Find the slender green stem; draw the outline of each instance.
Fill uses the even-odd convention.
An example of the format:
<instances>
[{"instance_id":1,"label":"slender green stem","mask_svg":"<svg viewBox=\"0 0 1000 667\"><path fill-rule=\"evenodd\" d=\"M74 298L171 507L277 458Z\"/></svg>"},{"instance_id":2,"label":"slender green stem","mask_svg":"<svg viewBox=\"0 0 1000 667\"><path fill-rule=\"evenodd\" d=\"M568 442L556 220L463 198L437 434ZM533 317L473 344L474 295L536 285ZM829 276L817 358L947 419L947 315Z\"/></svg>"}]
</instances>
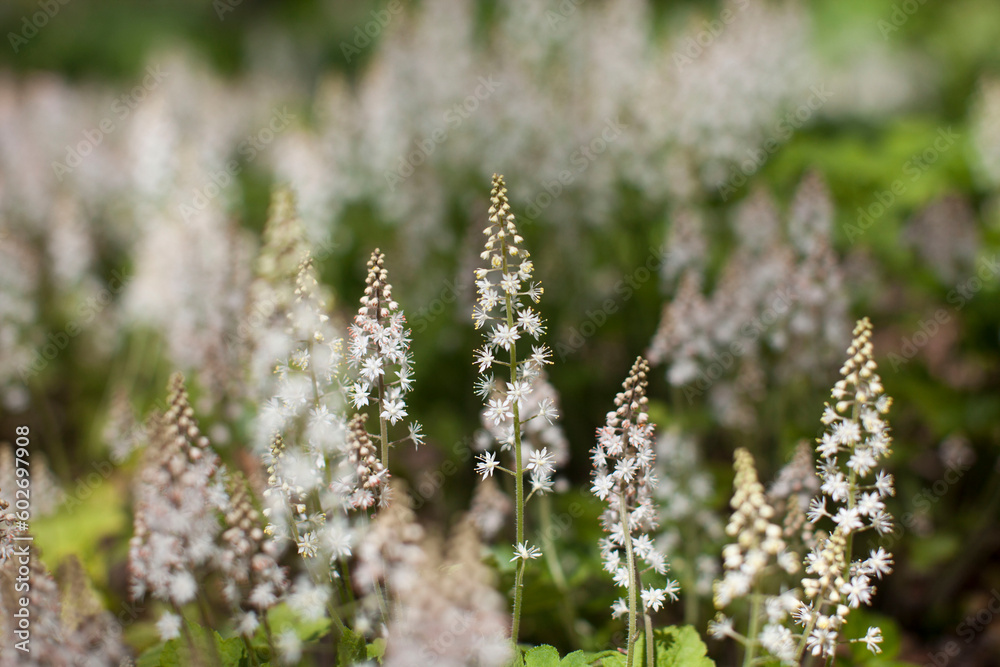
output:
<instances>
[{"instance_id":1,"label":"slender green stem","mask_svg":"<svg viewBox=\"0 0 1000 667\"><path fill-rule=\"evenodd\" d=\"M213 629L214 625L210 619L207 605L203 595L199 593L197 597L199 610L206 633L206 640L210 648L209 651L213 660L213 664L223 667L223 663L216 644Z\"/></svg>"},{"instance_id":2,"label":"slender green stem","mask_svg":"<svg viewBox=\"0 0 1000 667\"><path fill-rule=\"evenodd\" d=\"M179 606L175 603L171 602L172 608L175 614L181 618L181 629L184 636L191 656L192 664L200 665L204 664L201 652L197 650L196 643L188 625L189 621L184 616Z\"/></svg>"},{"instance_id":3,"label":"slender green stem","mask_svg":"<svg viewBox=\"0 0 1000 667\"><path fill-rule=\"evenodd\" d=\"M517 566L515 581L515 596L513 617L512 636L513 649L515 658L513 665L523 665L522 660L518 645L518 639L519 625L522 602L523 579L526 562L524 559L519 559Z\"/></svg>"},{"instance_id":4,"label":"slender green stem","mask_svg":"<svg viewBox=\"0 0 1000 667\"><path fill-rule=\"evenodd\" d=\"M819 609L816 614L815 612L811 619L803 631L799 644L796 651L796 663L800 662L804 654L808 639L814 629Z\"/></svg>"},{"instance_id":5,"label":"slender green stem","mask_svg":"<svg viewBox=\"0 0 1000 667\"><path fill-rule=\"evenodd\" d=\"M514 401L512 406L513 418L514 449L515 465L514 469L515 479L516 543L520 544L524 542L524 487L521 436L521 425L518 402ZM519 655L517 647L518 643L521 611L523 600L523 573L525 562L521 558L519 573L515 581L513 618L512 623L512 639L515 655ZM517 370L518 366L516 342L512 341L510 347L510 381L514 384L517 380ZM509 328L514 328L512 295L505 294L506 321ZM506 274L508 270L506 251L506 244L502 244L503 260L502 270Z\"/></svg>"},{"instance_id":6,"label":"slender green stem","mask_svg":"<svg viewBox=\"0 0 1000 667\"><path fill-rule=\"evenodd\" d=\"M275 645L272 630L267 615L266 609L262 614L262 624L264 628L270 656L272 660L276 653Z\"/></svg>"},{"instance_id":7,"label":"slender green stem","mask_svg":"<svg viewBox=\"0 0 1000 667\"><path fill-rule=\"evenodd\" d=\"M849 485L847 501L848 503L848 509L854 509L856 502L856 496L858 492L858 483L856 471L851 469L849 473L848 483ZM852 562L853 540L853 531L846 534L846 543L844 557L845 561L844 566L843 576L845 580L849 580L851 560ZM852 411L852 421L857 422L860 416L860 404L855 400Z\"/></svg>"},{"instance_id":8,"label":"slender green stem","mask_svg":"<svg viewBox=\"0 0 1000 667\"><path fill-rule=\"evenodd\" d=\"M246 636L240 635L250 660L251 666L254 667L259 667L259 661L250 641Z\"/></svg>"},{"instance_id":9,"label":"slender green stem","mask_svg":"<svg viewBox=\"0 0 1000 667\"><path fill-rule=\"evenodd\" d=\"M760 616L762 597L756 589L751 593L751 605L746 647L744 656L743 667L749 667L753 663L758 642L757 637L759 630Z\"/></svg>"},{"instance_id":10,"label":"slender green stem","mask_svg":"<svg viewBox=\"0 0 1000 667\"><path fill-rule=\"evenodd\" d=\"M626 667L633 667L634 659L634 646L637 636L637 577L635 565L635 560L629 528L629 519L624 491L619 494L620 510L619 522L622 521L629 580L629 622Z\"/></svg>"},{"instance_id":11,"label":"slender green stem","mask_svg":"<svg viewBox=\"0 0 1000 667\"><path fill-rule=\"evenodd\" d=\"M643 612L644 619L646 643L646 667L654 667L655 664L654 659L655 648L654 643L652 621L651 616L647 613Z\"/></svg>"},{"instance_id":12,"label":"slender green stem","mask_svg":"<svg viewBox=\"0 0 1000 667\"><path fill-rule=\"evenodd\" d=\"M378 383L378 390L379 394L378 403L379 422L380 426L381 452L382 465L388 470L389 444L386 419L383 417L384 411L384 379L380 377Z\"/></svg>"}]
</instances>

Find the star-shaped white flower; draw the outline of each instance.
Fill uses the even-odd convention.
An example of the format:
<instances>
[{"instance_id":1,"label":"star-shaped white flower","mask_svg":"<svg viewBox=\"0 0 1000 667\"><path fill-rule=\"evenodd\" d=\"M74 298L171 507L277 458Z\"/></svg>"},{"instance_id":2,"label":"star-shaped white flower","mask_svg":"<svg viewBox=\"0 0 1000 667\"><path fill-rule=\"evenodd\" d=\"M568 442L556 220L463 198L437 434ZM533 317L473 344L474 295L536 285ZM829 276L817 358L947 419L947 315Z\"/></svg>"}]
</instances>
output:
<instances>
[{"instance_id":1,"label":"star-shaped white flower","mask_svg":"<svg viewBox=\"0 0 1000 667\"><path fill-rule=\"evenodd\" d=\"M513 562L519 559L523 561L540 557L542 553L537 547L529 546L527 542L520 542L515 547L515 554L511 561Z\"/></svg>"}]
</instances>

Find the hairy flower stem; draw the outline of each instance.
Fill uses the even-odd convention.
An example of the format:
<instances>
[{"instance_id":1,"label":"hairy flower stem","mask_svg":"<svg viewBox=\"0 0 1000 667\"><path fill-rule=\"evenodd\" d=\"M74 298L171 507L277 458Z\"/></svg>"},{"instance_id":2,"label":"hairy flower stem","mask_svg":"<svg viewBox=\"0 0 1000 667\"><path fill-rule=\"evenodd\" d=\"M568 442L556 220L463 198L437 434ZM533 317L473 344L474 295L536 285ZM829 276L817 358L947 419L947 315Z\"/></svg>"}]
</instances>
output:
<instances>
[{"instance_id":1,"label":"hairy flower stem","mask_svg":"<svg viewBox=\"0 0 1000 667\"><path fill-rule=\"evenodd\" d=\"M746 647L744 656L743 667L750 667L753 663L758 642L757 636L759 631L760 613L762 600L762 596L758 591L754 590L751 594L751 605Z\"/></svg>"},{"instance_id":2,"label":"hairy flower stem","mask_svg":"<svg viewBox=\"0 0 1000 667\"><path fill-rule=\"evenodd\" d=\"M388 470L389 446L386 420L384 416L384 380L380 376L378 384L379 397L378 402L379 419L380 427L381 455L382 465Z\"/></svg>"},{"instance_id":3,"label":"hairy flower stem","mask_svg":"<svg viewBox=\"0 0 1000 667\"><path fill-rule=\"evenodd\" d=\"M518 402L514 401L512 409L513 413L513 427L515 466L513 471L515 478L516 544L524 543L524 490L521 433L521 425ZM512 641L515 655L519 655L517 650L521 611L523 599L523 573L525 565L525 559L521 559L520 567L515 581L513 618L512 623ZM517 353L516 342L511 342L510 349L510 380L512 384L517 381ZM507 325L512 328L514 324L512 299L510 294L505 294L505 300ZM503 252L503 273L507 274L509 270L506 252Z\"/></svg>"},{"instance_id":4,"label":"hairy flower stem","mask_svg":"<svg viewBox=\"0 0 1000 667\"><path fill-rule=\"evenodd\" d=\"M637 638L637 578L634 555L629 527L629 522L625 494L621 493L619 497L621 515L620 520L622 522L628 570L629 592L629 622L626 667L633 667L634 659L634 645Z\"/></svg>"},{"instance_id":5,"label":"hairy flower stem","mask_svg":"<svg viewBox=\"0 0 1000 667\"><path fill-rule=\"evenodd\" d=\"M654 659L655 648L653 634L652 620L649 613L643 613L644 619L646 642L646 667L654 667L655 664Z\"/></svg>"},{"instance_id":6,"label":"hairy flower stem","mask_svg":"<svg viewBox=\"0 0 1000 667\"><path fill-rule=\"evenodd\" d=\"M378 379L378 408L380 428L381 452L381 458L383 466L388 470L389 464L389 446L386 420L384 416L385 410L385 383L384 376L380 375ZM376 290L376 304L375 308L376 316L380 325L384 325L382 314L383 307L381 291Z\"/></svg>"},{"instance_id":7,"label":"hairy flower stem","mask_svg":"<svg viewBox=\"0 0 1000 667\"><path fill-rule=\"evenodd\" d=\"M795 654L795 661L800 664L805 651L808 639L815 627L817 615L813 615L813 617L805 627Z\"/></svg>"}]
</instances>

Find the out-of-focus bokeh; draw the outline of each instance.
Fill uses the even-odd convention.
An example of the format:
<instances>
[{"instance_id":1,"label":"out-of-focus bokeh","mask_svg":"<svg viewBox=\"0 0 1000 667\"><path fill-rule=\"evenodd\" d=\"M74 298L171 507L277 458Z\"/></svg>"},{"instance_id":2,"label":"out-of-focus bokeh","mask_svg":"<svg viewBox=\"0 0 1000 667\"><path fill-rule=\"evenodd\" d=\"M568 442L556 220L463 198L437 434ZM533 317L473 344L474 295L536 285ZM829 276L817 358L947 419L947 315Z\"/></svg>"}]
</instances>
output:
<instances>
[{"instance_id":1,"label":"out-of-focus bokeh","mask_svg":"<svg viewBox=\"0 0 1000 667\"><path fill-rule=\"evenodd\" d=\"M380 248L413 334L414 384L408 410L424 424L428 446L399 454L415 490L450 459L459 471L419 508L428 524L445 526L468 502L477 478L465 450L480 425L472 353L478 339L470 317L492 173L505 174L511 203L546 293L542 303L569 451L559 503L582 502L596 518L596 504L587 494L593 437L635 355L647 354L653 364L653 416L661 428L662 544L689 562L688 605L662 613L663 622L694 622L703 634L711 604L710 584L730 493L732 451L746 445L770 481L803 439L813 439L857 317L873 319L876 355L892 409L896 573L880 585L873 612L900 644L899 659L922 664L954 641L962 665L997 664L1000 624L981 615L1000 584L1000 196L1000 6L987 0L864 0L677 2L551 0L342 2L6 0L0 10L0 440L13 440L15 426L29 424L46 463L33 460L38 539L50 570L75 553L109 610L127 598L125 575L136 424L162 401L170 372L186 373L204 429L232 465L246 467L256 410L246 383L251 286L272 191L279 184L292 189L316 264L342 323L354 315L371 249ZM564 548L573 584L593 594L578 600L576 626L552 623L552 580L529 581L522 640L566 647L605 647L618 627L606 614L613 591L595 556L599 528L578 523ZM150 620L140 617L125 633L136 652L155 642ZM0 490L12 487L12 463L0 457Z\"/></svg>"}]
</instances>

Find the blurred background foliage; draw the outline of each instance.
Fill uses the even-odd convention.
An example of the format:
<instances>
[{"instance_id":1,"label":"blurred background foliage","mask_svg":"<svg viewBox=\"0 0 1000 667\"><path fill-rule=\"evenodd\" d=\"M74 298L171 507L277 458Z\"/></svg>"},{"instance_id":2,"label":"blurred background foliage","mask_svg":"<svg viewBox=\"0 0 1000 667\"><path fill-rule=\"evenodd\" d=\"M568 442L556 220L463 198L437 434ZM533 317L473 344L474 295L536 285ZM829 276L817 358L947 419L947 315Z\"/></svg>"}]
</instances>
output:
<instances>
[{"instance_id":1,"label":"blurred background foliage","mask_svg":"<svg viewBox=\"0 0 1000 667\"><path fill-rule=\"evenodd\" d=\"M541 186L516 170L517 160L490 152L504 141L505 126L460 128L479 157L483 173L462 170L462 159L434 164L442 196L431 209L440 215L429 232L409 232L407 215L364 193L388 188L379 171L362 172L369 190L346 186L344 200L327 219L302 212L314 240L333 239L320 269L346 319L362 287L369 249L383 247L397 296L414 327L416 386L409 411L425 424L431 446L405 455L412 485L451 458L460 469L420 510L426 520L443 526L467 504L476 479L461 447L478 428L479 400L472 394L471 257L487 214L488 172L505 170L514 208L546 289L541 311L549 319L550 345L575 347L551 369L573 455L564 474L572 489L554 499L556 514L584 508L560 542L568 576L573 621L557 624L551 602L565 594L542 568L529 570L524 640L568 648L604 648L622 628L606 613L613 591L596 556L598 504L586 493L589 447L632 358L648 349L664 308L679 293L676 275L644 281L576 349L574 333L626 277L668 240L680 212L694 208L704 220L706 294L716 285L740 241L729 222L736 207L760 191L771 193L784 219L803 176L814 171L825 180L833 206L832 246L843 271L848 328L856 317L871 315L884 384L895 401L890 420L896 439L891 465L899 487L892 511L906 529L894 548L898 571L881 586L873 611L892 619L904 659L919 663L957 633L963 618L979 610L1000 583L1000 432L998 275L988 269L1000 248L998 177L983 165L1000 160L1000 104L988 102L1000 71L1000 6L989 0L950 1L820 0L785 4L808 19L800 25L812 56L841 78L872 76L865 86L837 88L830 107L812 116L729 194L702 182L695 194L653 193L620 173L602 174L616 194L588 214L589 169L557 206L531 214ZM288 84L265 98L291 106L306 142L319 142L342 108L324 116L322 105L332 86L358 90L383 67L382 40L411 38L408 17L348 60L343 49L382 4L312 0L209 2L201 0L87 2L70 0L16 53L0 48L0 75L9 86L50 77L85 90L127 91L160 54L182 53L223 87L245 86L242 99L253 99L255 85ZM79 554L110 609L125 600L124 563L130 520L128 477L137 461L130 457L92 488L80 482L109 456L105 427L116 391L124 391L137 416L162 400L166 378L175 366L164 329L113 316L114 335L96 325L29 382L30 400L9 402L0 421L3 434L29 422L64 492L75 501L34 526L51 568L67 553ZM691 402L657 370L652 391L658 423L691 433L716 484L709 504L726 514L734 446L751 443L765 480L771 479L800 438L816 437L823 402L836 376L842 345L824 366L797 380L772 375L748 425L724 426L705 396ZM295 171L254 160L238 176L239 185L224 202L224 216L255 235L264 227L271 187ZM137 274L141 260L112 203L86 208L94 229L93 275L105 283L116 268ZM79 290L60 285L43 263L33 297L37 314L28 337L38 345L73 321ZM720 14L716 2L657 2L650 5L648 40L677 40ZM249 438L252 410L234 409L201 382L203 419L232 445L223 455L240 465L237 445ZM474 38L506 53L490 25L509 8L486 2L460 5L471 15ZM964 646L961 664L996 664L1000 624L994 623ZM22 34L25 18L41 10L38 0L9 0L0 5L0 35ZM10 221L24 210L4 208L16 237L42 250L47 232ZM943 308L949 320L907 359L906 345ZM859 228L861 216L899 181L906 185L869 227ZM936 492L950 455L968 464L958 483ZM724 90L710 111L739 119L742 97L730 103ZM212 116L217 98L200 98L197 81L186 106L208 105L195 119ZM535 2L534 29L564 4ZM127 631L139 647L153 639L142 619ZM946 150L926 153L944 129L958 137ZM704 629L709 604L702 598L690 619ZM495 105L525 104L511 85ZM955 293L986 266L982 287ZM574 12L611 12L609 3L589 3ZM510 581L505 547L497 547L497 565ZM656 111L623 109L632 124ZM439 86L431 66L417 85ZM404 18L417 14L424 2L405 3ZM672 173L648 174L650 184L671 181ZM761 351L764 368L781 354L773 349ZM671 608L661 620L679 622L684 612ZM418 186L401 205L420 206ZM226 125L231 108L219 107L216 122ZM558 69L561 55L534 59ZM386 119L372 115L359 121L376 125ZM442 61L469 56L444 52ZM28 150L43 137L27 137ZM963 238L972 245L949 250Z\"/></svg>"}]
</instances>

